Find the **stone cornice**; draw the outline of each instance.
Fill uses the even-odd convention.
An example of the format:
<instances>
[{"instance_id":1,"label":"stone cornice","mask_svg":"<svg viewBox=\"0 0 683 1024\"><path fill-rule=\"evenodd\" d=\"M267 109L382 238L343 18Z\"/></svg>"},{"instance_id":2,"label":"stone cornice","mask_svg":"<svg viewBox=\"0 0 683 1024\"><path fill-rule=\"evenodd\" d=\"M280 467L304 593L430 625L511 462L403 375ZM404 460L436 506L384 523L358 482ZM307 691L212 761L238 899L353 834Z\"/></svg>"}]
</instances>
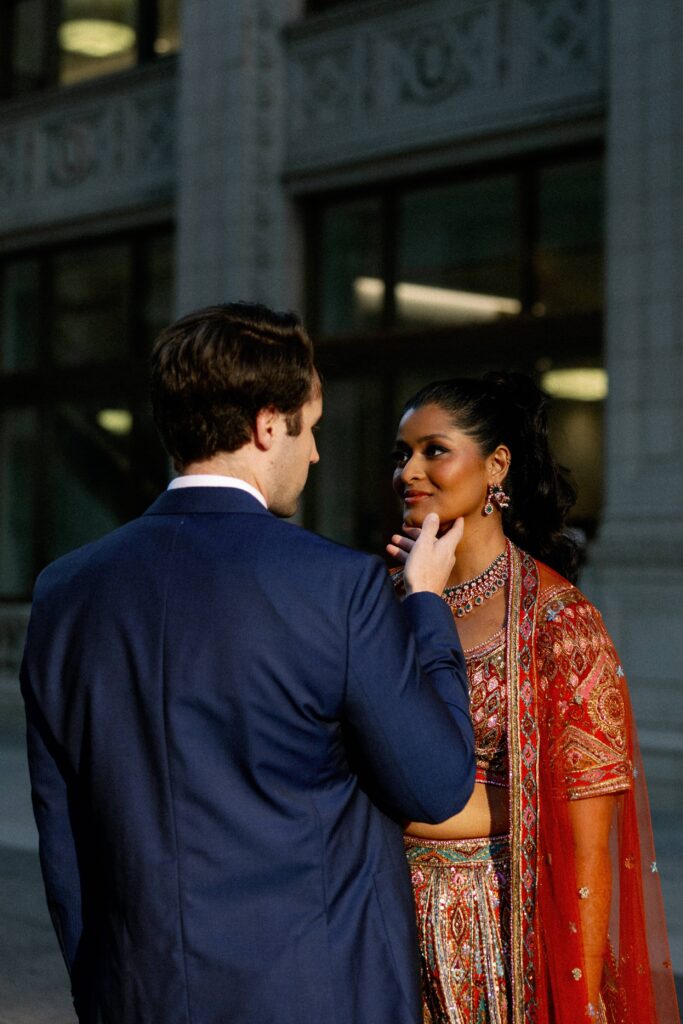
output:
<instances>
[{"instance_id":1,"label":"stone cornice","mask_svg":"<svg viewBox=\"0 0 683 1024\"><path fill-rule=\"evenodd\" d=\"M150 67L137 69L73 87L16 100L3 106L0 133L0 235L20 234L50 224L107 214L171 198L175 189L176 165L176 61L165 61Z\"/></svg>"},{"instance_id":2,"label":"stone cornice","mask_svg":"<svg viewBox=\"0 0 683 1024\"><path fill-rule=\"evenodd\" d=\"M380 1L315 17L290 27L285 35L289 82L287 172L289 176L385 156L500 131L599 114L605 106L603 3L599 0L481 0L428 0L387 4Z\"/></svg>"}]
</instances>

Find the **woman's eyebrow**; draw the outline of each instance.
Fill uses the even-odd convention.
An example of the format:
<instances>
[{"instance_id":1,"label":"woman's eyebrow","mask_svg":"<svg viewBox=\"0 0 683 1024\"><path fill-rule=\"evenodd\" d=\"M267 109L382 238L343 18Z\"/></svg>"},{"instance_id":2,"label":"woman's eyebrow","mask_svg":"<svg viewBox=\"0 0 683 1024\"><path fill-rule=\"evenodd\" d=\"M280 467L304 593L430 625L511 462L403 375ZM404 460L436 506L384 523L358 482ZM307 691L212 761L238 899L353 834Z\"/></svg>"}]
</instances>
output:
<instances>
[{"instance_id":1,"label":"woman's eyebrow","mask_svg":"<svg viewBox=\"0 0 683 1024\"><path fill-rule=\"evenodd\" d=\"M417 439L418 443L423 443L427 441L438 440L449 440L448 435L440 433L435 433L431 434L425 435Z\"/></svg>"}]
</instances>

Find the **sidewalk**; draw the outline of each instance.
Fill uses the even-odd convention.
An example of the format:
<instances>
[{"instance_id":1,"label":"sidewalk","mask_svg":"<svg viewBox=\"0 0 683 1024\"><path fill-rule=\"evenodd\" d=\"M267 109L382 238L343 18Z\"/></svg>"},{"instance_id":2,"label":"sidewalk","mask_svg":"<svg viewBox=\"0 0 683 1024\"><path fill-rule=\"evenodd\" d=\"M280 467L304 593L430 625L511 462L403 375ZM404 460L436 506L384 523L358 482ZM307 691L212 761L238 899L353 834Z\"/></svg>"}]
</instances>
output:
<instances>
[{"instance_id":1,"label":"sidewalk","mask_svg":"<svg viewBox=\"0 0 683 1024\"><path fill-rule=\"evenodd\" d=\"M38 861L37 852L0 847L0 1008L0 1024L75 1024L76 1018L71 1006L67 973L59 951L45 903Z\"/></svg>"},{"instance_id":2,"label":"sidewalk","mask_svg":"<svg viewBox=\"0 0 683 1024\"><path fill-rule=\"evenodd\" d=\"M68 978L46 907L37 853L37 836L30 807L29 786L24 749L18 723L11 723L5 714L0 733L0 777L4 781L0 793L0 1024L75 1024L76 1018L71 1007Z\"/></svg>"}]
</instances>

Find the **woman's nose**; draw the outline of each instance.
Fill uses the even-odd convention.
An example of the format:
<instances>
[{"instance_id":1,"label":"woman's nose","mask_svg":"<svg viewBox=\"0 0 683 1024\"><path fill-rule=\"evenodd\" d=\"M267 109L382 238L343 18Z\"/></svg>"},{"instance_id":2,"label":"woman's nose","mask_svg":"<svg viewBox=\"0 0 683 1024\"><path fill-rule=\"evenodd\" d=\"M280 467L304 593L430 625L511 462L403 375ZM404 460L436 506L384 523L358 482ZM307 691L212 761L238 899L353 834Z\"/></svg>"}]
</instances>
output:
<instances>
[{"instance_id":1,"label":"woman's nose","mask_svg":"<svg viewBox=\"0 0 683 1024\"><path fill-rule=\"evenodd\" d=\"M404 483L408 483L413 480L417 479L421 474L419 467L419 464L414 455L407 459L401 470L401 479Z\"/></svg>"}]
</instances>

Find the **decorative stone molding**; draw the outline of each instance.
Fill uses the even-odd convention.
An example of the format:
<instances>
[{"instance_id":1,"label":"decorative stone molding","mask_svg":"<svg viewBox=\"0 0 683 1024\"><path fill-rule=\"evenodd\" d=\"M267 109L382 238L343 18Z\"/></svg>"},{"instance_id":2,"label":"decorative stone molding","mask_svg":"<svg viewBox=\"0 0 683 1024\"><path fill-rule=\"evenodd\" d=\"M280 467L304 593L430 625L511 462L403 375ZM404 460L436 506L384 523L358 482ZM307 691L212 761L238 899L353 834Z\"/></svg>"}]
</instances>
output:
<instances>
[{"instance_id":1,"label":"decorative stone molding","mask_svg":"<svg viewBox=\"0 0 683 1024\"><path fill-rule=\"evenodd\" d=\"M401 1L363 5L341 17L318 17L291 26L286 37L289 101L287 170L292 174L451 141L458 138L601 112L604 106L604 64L603 0L460 0L456 5L450 0Z\"/></svg>"},{"instance_id":2,"label":"decorative stone molding","mask_svg":"<svg viewBox=\"0 0 683 1024\"><path fill-rule=\"evenodd\" d=\"M63 90L6 106L0 130L0 234L11 234L82 217L103 216L119 210L171 198L175 187L175 62L116 76L70 90Z\"/></svg>"}]
</instances>

